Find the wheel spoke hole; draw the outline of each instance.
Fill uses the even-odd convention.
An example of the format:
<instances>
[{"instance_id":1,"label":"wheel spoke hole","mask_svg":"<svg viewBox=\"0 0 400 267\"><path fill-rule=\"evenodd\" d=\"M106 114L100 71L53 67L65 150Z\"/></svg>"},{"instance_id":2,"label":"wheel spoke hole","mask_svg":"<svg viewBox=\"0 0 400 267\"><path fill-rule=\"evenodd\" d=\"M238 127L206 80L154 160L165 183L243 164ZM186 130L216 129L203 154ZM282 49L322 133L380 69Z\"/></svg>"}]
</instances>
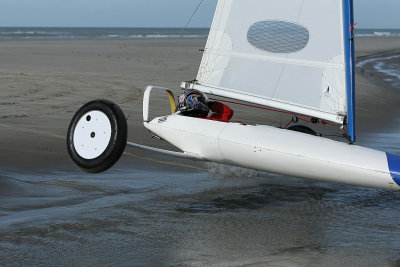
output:
<instances>
[{"instance_id":1,"label":"wheel spoke hole","mask_svg":"<svg viewBox=\"0 0 400 267\"><path fill-rule=\"evenodd\" d=\"M86 120L89 121L91 120L91 116L89 115L87 115Z\"/></svg>"},{"instance_id":2,"label":"wheel spoke hole","mask_svg":"<svg viewBox=\"0 0 400 267\"><path fill-rule=\"evenodd\" d=\"M91 138L94 138L96 136L95 132L93 132L90 134Z\"/></svg>"}]
</instances>

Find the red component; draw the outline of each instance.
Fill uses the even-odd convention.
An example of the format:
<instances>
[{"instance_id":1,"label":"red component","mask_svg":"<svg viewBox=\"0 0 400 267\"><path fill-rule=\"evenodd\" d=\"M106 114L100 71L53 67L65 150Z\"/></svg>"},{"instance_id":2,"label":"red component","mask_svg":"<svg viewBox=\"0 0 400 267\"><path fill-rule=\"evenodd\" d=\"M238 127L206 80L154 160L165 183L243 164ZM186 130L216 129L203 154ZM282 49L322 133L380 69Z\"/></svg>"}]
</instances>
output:
<instances>
[{"instance_id":1,"label":"red component","mask_svg":"<svg viewBox=\"0 0 400 267\"><path fill-rule=\"evenodd\" d=\"M356 28L354 27L359 23L354 23L356 24L350 24L350 31L352 31Z\"/></svg>"},{"instance_id":2,"label":"red component","mask_svg":"<svg viewBox=\"0 0 400 267\"><path fill-rule=\"evenodd\" d=\"M223 104L219 102L212 102L210 105L210 110L214 113L209 117L203 118L206 119L220 121L225 121L223 122L229 121L232 117L234 112L233 111L233 110L226 105Z\"/></svg>"}]
</instances>

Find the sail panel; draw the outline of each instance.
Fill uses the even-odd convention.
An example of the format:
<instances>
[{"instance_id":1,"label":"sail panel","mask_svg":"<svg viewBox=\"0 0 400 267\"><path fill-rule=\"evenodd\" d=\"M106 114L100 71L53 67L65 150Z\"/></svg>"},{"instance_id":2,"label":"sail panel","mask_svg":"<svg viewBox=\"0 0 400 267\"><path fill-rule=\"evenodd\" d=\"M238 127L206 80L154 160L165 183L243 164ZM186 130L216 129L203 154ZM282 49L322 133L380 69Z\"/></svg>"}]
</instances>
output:
<instances>
[{"instance_id":1,"label":"sail panel","mask_svg":"<svg viewBox=\"0 0 400 267\"><path fill-rule=\"evenodd\" d=\"M232 94L249 96L258 103L268 103L269 106L276 107L284 103L289 111L301 109L308 115L317 113L328 114L328 118L336 118L334 122L342 122L343 118L347 113L343 13L343 0L225 0L219 0L207 43L198 74L197 79L202 88L217 88L220 95Z\"/></svg>"}]
</instances>

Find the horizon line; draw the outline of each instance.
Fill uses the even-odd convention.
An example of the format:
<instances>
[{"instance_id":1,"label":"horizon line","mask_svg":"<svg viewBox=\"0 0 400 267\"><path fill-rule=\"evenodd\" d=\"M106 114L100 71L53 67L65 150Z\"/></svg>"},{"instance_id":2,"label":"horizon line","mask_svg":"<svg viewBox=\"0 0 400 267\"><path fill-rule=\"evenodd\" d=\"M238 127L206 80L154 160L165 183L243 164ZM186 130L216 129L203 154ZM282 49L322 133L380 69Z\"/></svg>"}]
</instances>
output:
<instances>
[{"instance_id":1,"label":"horizon line","mask_svg":"<svg viewBox=\"0 0 400 267\"><path fill-rule=\"evenodd\" d=\"M80 29L78 28L95 29L117 29L115 28L124 29L182 29L182 27L178 27L170 26L172 27L158 26L1 26L0 24L0 28L73 28ZM400 30L400 28L389 27L387 28L370 28L364 27L366 28L359 28L355 29L364 30ZM210 27L201 27L196 26L192 27L188 27L187 29L210 29Z\"/></svg>"}]
</instances>

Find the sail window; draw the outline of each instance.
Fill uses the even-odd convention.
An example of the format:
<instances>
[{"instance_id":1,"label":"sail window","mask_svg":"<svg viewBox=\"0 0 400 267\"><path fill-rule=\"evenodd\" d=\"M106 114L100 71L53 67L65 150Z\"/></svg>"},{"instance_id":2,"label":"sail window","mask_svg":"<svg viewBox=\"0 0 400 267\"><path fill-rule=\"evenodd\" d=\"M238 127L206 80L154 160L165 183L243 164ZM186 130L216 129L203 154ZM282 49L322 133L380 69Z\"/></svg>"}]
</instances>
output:
<instances>
[{"instance_id":1,"label":"sail window","mask_svg":"<svg viewBox=\"0 0 400 267\"><path fill-rule=\"evenodd\" d=\"M308 30L304 27L298 24L285 21L271 20L254 23L249 29L247 36L248 42L255 47L264 51L274 53L291 53L299 51L306 47L309 41L310 35Z\"/></svg>"}]
</instances>

